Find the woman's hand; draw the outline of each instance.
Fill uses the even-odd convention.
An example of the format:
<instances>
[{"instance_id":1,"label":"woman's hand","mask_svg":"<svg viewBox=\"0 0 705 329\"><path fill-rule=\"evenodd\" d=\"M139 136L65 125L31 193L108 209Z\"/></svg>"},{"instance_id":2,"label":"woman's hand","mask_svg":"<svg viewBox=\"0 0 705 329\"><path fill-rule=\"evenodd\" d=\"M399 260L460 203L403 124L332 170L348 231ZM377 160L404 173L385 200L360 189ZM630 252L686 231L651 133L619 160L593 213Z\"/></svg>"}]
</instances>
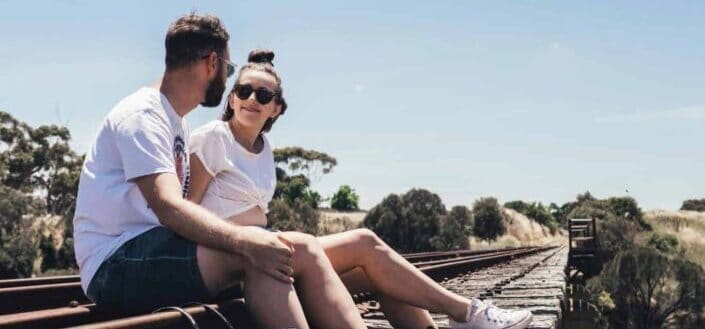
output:
<instances>
[{"instance_id":1,"label":"woman's hand","mask_svg":"<svg viewBox=\"0 0 705 329\"><path fill-rule=\"evenodd\" d=\"M242 227L246 231L244 234L247 238L244 246L243 253L253 267L285 283L293 283L293 263L292 258L294 250L290 241L277 233L269 232L257 227Z\"/></svg>"}]
</instances>

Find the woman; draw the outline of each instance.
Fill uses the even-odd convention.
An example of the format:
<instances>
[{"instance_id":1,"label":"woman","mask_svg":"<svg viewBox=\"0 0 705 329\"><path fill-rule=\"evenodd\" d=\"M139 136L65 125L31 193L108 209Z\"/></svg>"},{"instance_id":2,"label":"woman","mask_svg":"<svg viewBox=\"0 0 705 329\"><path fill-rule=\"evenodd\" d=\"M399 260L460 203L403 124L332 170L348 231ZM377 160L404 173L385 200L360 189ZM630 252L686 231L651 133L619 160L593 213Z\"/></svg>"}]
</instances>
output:
<instances>
[{"instance_id":1,"label":"woman","mask_svg":"<svg viewBox=\"0 0 705 329\"><path fill-rule=\"evenodd\" d=\"M320 328L366 328L350 296L351 293L370 291L377 293L384 314L395 327L410 328L435 327L428 311L449 314L452 328L524 328L531 322L531 313L527 311L505 311L475 299L470 300L447 291L404 259L369 230L361 229L316 238L312 236L295 232L271 232L295 250L291 266L272 273L263 273L246 269L244 275L244 294L250 308L263 327L270 328L296 327L307 328L309 322ZM272 63L275 54L269 51L255 50L250 53L247 64L241 68L234 87L227 99L226 109L221 120L211 122L193 132L191 143L191 183L189 189L189 199L200 204L236 225L267 226L267 205L272 198L276 184L275 170L272 151L265 134L287 109L280 78ZM198 255L203 281L213 296L242 278L242 274L230 273L219 265L201 267L201 262L209 262Z\"/></svg>"}]
</instances>

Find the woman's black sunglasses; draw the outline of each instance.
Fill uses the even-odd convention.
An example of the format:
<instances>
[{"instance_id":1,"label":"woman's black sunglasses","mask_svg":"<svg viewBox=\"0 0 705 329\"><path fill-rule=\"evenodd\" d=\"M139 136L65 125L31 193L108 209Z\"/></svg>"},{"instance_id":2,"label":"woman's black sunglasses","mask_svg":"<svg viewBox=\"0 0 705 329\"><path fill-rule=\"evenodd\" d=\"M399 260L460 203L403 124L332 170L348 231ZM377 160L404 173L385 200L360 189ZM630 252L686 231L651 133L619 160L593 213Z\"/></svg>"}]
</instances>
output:
<instances>
[{"instance_id":1,"label":"woman's black sunglasses","mask_svg":"<svg viewBox=\"0 0 705 329\"><path fill-rule=\"evenodd\" d=\"M242 100L247 100L254 91L255 97L258 103L262 105L265 105L272 101L272 99L278 94L275 92L273 92L265 88L261 88L255 89L249 84L235 84L233 91L238 98Z\"/></svg>"}]
</instances>

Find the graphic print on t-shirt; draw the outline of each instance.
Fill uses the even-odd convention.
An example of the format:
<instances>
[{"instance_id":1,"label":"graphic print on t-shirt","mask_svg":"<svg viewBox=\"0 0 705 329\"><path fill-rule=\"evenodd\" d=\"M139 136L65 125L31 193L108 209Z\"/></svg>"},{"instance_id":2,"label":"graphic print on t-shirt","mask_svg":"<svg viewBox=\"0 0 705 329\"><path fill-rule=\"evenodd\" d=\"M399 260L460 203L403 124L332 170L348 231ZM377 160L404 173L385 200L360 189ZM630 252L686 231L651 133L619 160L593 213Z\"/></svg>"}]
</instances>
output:
<instances>
[{"instance_id":1,"label":"graphic print on t-shirt","mask_svg":"<svg viewBox=\"0 0 705 329\"><path fill-rule=\"evenodd\" d=\"M186 153L186 146L184 141L181 136L177 135L174 140L173 150L174 154L174 160L176 172L179 180L182 186L182 193L183 199L187 197L190 178L189 162L188 157Z\"/></svg>"}]
</instances>

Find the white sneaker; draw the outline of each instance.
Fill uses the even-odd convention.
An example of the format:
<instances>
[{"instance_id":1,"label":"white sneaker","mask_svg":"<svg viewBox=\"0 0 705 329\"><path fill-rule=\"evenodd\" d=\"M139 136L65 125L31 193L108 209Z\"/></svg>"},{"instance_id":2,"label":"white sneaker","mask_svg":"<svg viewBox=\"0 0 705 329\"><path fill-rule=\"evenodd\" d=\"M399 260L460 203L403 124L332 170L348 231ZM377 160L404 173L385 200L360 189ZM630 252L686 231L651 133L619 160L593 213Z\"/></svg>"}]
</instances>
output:
<instances>
[{"instance_id":1,"label":"white sneaker","mask_svg":"<svg viewBox=\"0 0 705 329\"><path fill-rule=\"evenodd\" d=\"M465 322L457 322L452 319L449 319L451 329L524 329L532 322L532 313L527 310L508 310L502 309L490 304L481 301L477 299L473 299L472 305L468 309Z\"/></svg>"}]
</instances>

